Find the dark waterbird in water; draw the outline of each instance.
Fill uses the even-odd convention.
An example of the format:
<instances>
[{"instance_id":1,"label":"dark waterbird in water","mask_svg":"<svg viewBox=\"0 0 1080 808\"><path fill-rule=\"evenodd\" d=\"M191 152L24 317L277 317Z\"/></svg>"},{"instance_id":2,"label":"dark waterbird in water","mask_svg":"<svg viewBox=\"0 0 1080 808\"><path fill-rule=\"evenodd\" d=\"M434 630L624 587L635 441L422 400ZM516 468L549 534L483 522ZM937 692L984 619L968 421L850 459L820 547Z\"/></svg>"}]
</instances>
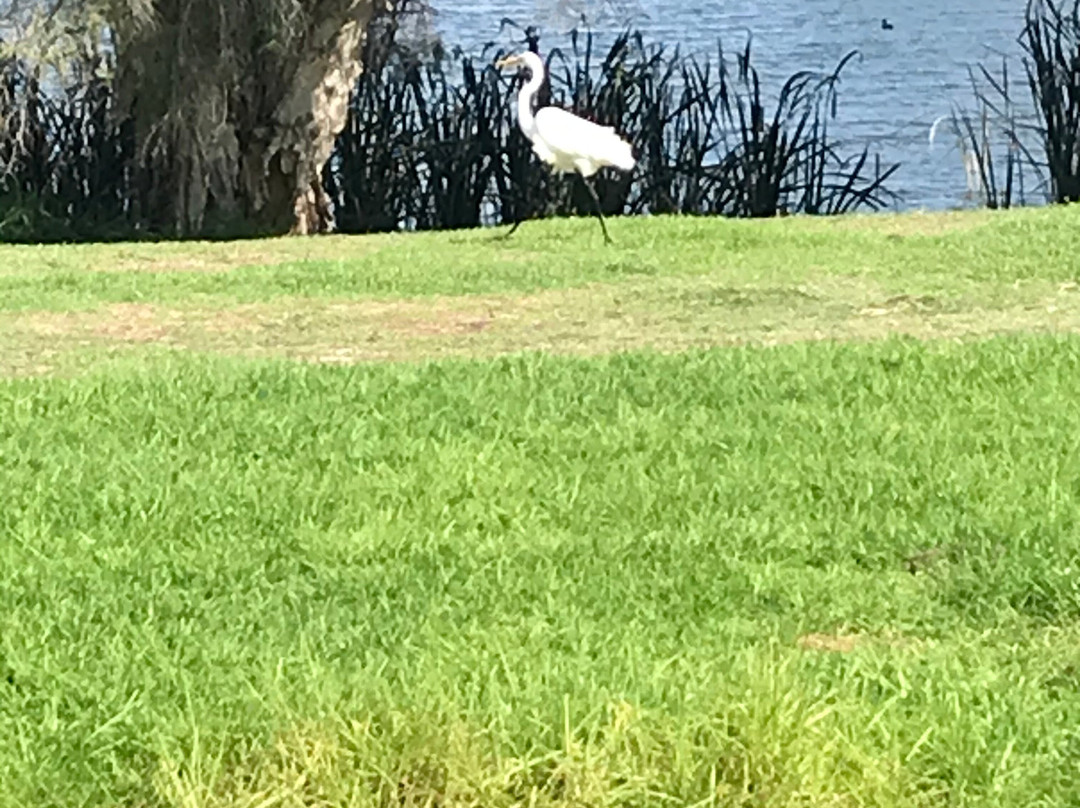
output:
<instances>
[{"instance_id":1,"label":"dark waterbird in water","mask_svg":"<svg viewBox=\"0 0 1080 808\"><path fill-rule=\"evenodd\" d=\"M882 30L893 30L894 26L888 19L882 18L881 22L881 26Z\"/></svg>"}]
</instances>

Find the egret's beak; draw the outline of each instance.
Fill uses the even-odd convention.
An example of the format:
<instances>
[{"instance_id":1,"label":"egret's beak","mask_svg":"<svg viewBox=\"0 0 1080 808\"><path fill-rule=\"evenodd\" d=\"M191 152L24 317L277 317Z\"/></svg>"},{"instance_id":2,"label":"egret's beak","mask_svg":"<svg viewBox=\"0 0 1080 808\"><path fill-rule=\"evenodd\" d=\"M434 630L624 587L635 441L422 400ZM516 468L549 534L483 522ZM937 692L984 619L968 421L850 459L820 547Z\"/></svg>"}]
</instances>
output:
<instances>
[{"instance_id":1,"label":"egret's beak","mask_svg":"<svg viewBox=\"0 0 1080 808\"><path fill-rule=\"evenodd\" d=\"M519 65L521 61L518 56L510 55L496 61L495 66L498 69L503 69Z\"/></svg>"}]
</instances>

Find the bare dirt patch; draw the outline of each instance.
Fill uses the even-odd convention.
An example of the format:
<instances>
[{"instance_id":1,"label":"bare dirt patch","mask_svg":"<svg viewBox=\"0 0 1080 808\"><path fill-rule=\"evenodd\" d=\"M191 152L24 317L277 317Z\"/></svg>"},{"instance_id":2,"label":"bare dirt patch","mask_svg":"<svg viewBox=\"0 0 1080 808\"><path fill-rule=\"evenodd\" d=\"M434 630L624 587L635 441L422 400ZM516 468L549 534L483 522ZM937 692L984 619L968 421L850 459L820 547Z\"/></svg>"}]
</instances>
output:
<instances>
[{"instance_id":1,"label":"bare dirt patch","mask_svg":"<svg viewBox=\"0 0 1080 808\"><path fill-rule=\"evenodd\" d=\"M861 648L876 647L911 650L922 647L922 643L914 638L890 632L876 633L867 633L856 631L850 631L842 628L833 633L813 632L799 636L796 640L796 646L807 651L848 654Z\"/></svg>"},{"instance_id":2,"label":"bare dirt patch","mask_svg":"<svg viewBox=\"0 0 1080 808\"><path fill-rule=\"evenodd\" d=\"M474 334L487 330L495 321L494 304L486 306L482 303L477 306L456 307L444 303L435 306L413 305L384 306L381 311L364 311L362 307L345 314L378 323L381 327L406 337L438 337L465 334Z\"/></svg>"},{"instance_id":3,"label":"bare dirt patch","mask_svg":"<svg viewBox=\"0 0 1080 808\"><path fill-rule=\"evenodd\" d=\"M338 235L312 239L277 238L242 241L202 242L194 241L175 244L130 244L98 249L94 260L86 265L90 270L106 272L137 272L160 273L182 272L201 273L221 273L247 266L272 266L295 262L338 260L345 256L353 257L379 249L384 241L376 237L359 238Z\"/></svg>"},{"instance_id":4,"label":"bare dirt patch","mask_svg":"<svg viewBox=\"0 0 1080 808\"><path fill-rule=\"evenodd\" d=\"M123 303L109 306L107 310L108 314L105 320L92 326L91 331L94 336L130 342L167 342L171 340L173 330L182 319L178 312L160 309L148 304Z\"/></svg>"},{"instance_id":5,"label":"bare dirt patch","mask_svg":"<svg viewBox=\"0 0 1080 808\"><path fill-rule=\"evenodd\" d=\"M883 301L873 303L861 309L858 314L866 316L882 316L900 313L922 313L934 311L940 309L941 301L931 296L915 296L907 294L901 294L889 298Z\"/></svg>"},{"instance_id":6,"label":"bare dirt patch","mask_svg":"<svg viewBox=\"0 0 1080 808\"><path fill-rule=\"evenodd\" d=\"M99 339L129 342L169 342L176 328L184 321L182 312L147 304L121 303L111 305L95 311L63 312L32 312L15 320L18 330L30 333L38 337L60 340L75 337L87 342Z\"/></svg>"},{"instance_id":7,"label":"bare dirt patch","mask_svg":"<svg viewBox=\"0 0 1080 808\"><path fill-rule=\"evenodd\" d=\"M796 642L799 647L805 650L845 653L850 653L862 645L866 644L866 638L855 634L839 634L811 633L799 637Z\"/></svg>"},{"instance_id":8,"label":"bare dirt patch","mask_svg":"<svg viewBox=\"0 0 1080 808\"><path fill-rule=\"evenodd\" d=\"M996 288L979 302L889 290L863 278L831 278L791 285L733 287L708 277L602 284L523 295L485 295L382 300L286 299L221 308L173 307L142 303L121 303L83 312L28 312L0 315L0 331L10 335L0 346L0 354L20 351L20 366L33 365L42 352L147 345L248 356L281 357L332 364L452 357L486 357L529 349L584 356L639 348L670 352L700 347L751 344L769 345L812 340L872 340L900 334L926 339L978 337L1024 331L1080 332L1080 296L1068 285L1050 285L1021 293Z\"/></svg>"}]
</instances>

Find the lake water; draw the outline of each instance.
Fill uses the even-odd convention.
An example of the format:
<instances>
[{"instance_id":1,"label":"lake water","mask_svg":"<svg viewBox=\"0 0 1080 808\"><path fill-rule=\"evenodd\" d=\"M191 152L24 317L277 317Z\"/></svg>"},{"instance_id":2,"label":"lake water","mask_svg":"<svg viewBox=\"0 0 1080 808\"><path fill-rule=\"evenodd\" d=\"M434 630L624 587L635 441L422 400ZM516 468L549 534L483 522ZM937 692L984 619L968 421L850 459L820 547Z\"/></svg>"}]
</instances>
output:
<instances>
[{"instance_id":1,"label":"lake water","mask_svg":"<svg viewBox=\"0 0 1080 808\"><path fill-rule=\"evenodd\" d=\"M932 123L956 102L975 110L967 70L981 62L997 71L1003 53L1010 56L1010 80L1014 94L1029 106L1017 39L1022 30L1025 0L946 0L937 3L878 0L691 0L637 5L639 0L478 0L432 0L436 9L435 26L447 46L461 45L469 51L491 41L508 46L520 41L520 32L507 28L500 33L500 20L506 17L520 24L538 24L543 32L542 46L566 42L562 34L581 11L588 14L599 37L608 39L629 21L649 39L704 55L714 53L718 38L729 52L744 45L748 33L753 35L754 63L765 82L777 88L789 74L801 69L829 70L851 49L859 50L863 58L850 64L843 74L835 133L853 151L868 143L885 161L903 164L889 186L901 195L900 208L939 209L964 205L967 187L962 162L952 136L939 137L932 148L927 139ZM881 19L887 18L894 28L883 31Z\"/></svg>"}]
</instances>

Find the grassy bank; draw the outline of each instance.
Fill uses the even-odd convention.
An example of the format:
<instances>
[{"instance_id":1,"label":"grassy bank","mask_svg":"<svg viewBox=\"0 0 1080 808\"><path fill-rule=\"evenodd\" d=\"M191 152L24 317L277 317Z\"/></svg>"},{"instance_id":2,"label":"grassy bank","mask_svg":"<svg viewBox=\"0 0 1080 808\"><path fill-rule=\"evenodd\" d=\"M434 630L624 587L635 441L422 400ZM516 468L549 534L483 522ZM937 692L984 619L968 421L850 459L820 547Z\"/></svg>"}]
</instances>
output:
<instances>
[{"instance_id":1,"label":"grassy bank","mask_svg":"<svg viewBox=\"0 0 1080 808\"><path fill-rule=\"evenodd\" d=\"M158 347L266 358L279 357L334 362L488 356L538 348L559 353L594 354L626 349L672 350L744 343L779 343L818 338L864 339L900 333L923 337L979 336L1035 330L1074 331L1080 321L1080 210L1068 209L865 217L745 221L665 218L612 222L619 245L605 249L595 221L569 220L527 224L509 241L497 240L491 231L247 242L45 247L0 246L0 374L66 373L111 357Z\"/></svg>"},{"instance_id":2,"label":"grassy bank","mask_svg":"<svg viewBox=\"0 0 1080 808\"><path fill-rule=\"evenodd\" d=\"M1079 800L1080 650L1077 519L1080 490L1080 338L1073 336L1078 213L1062 210L828 221L615 223L619 247L606 250L584 222L527 226L508 244L479 233L219 245L0 248L4 379L0 392L0 805L471 805L1066 806ZM486 318L483 327L445 325L469 306ZM969 339L914 340L893 332Z\"/></svg>"}]
</instances>

